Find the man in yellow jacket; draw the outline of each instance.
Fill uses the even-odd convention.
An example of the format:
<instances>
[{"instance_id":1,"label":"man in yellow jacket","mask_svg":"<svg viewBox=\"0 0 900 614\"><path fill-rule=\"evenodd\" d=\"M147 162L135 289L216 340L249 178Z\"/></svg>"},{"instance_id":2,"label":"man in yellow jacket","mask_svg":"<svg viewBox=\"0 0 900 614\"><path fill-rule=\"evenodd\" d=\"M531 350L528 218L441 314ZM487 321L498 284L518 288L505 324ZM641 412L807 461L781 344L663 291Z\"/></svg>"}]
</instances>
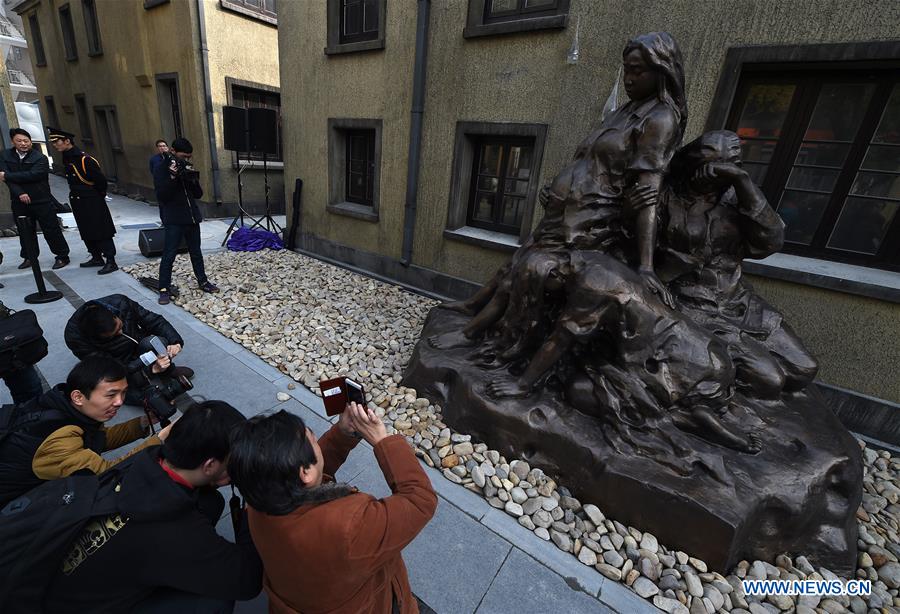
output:
<instances>
[{"instance_id":1,"label":"man in yellow jacket","mask_svg":"<svg viewBox=\"0 0 900 614\"><path fill-rule=\"evenodd\" d=\"M45 481L65 477L82 470L100 473L140 449L161 443L168 434L168 427L149 437L150 424L146 417L142 416L108 428L103 424L115 417L124 400L127 387L126 368L114 359L103 356L90 356L78 364L69 374L66 382L35 398L0 415L0 507ZM148 438L122 458L105 460L101 454L143 438Z\"/></svg>"}]
</instances>

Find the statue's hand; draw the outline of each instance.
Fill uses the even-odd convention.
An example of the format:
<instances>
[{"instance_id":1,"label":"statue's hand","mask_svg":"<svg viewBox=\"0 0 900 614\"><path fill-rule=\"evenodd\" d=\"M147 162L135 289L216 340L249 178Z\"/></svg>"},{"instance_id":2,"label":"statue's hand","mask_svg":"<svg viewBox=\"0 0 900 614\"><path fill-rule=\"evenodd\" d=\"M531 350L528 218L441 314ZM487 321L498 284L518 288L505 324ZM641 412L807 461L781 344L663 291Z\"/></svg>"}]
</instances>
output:
<instances>
[{"instance_id":1,"label":"statue's hand","mask_svg":"<svg viewBox=\"0 0 900 614\"><path fill-rule=\"evenodd\" d=\"M531 391L531 387L517 378L515 381L493 381L487 384L486 388L489 396L496 398L512 397L513 398L521 398L527 396Z\"/></svg>"},{"instance_id":2,"label":"statue's hand","mask_svg":"<svg viewBox=\"0 0 900 614\"><path fill-rule=\"evenodd\" d=\"M695 173L694 177L696 181L717 183L724 182L732 185L747 173L744 170L735 164L726 162L709 162L700 167Z\"/></svg>"},{"instance_id":3,"label":"statue's hand","mask_svg":"<svg viewBox=\"0 0 900 614\"><path fill-rule=\"evenodd\" d=\"M671 309L675 309L675 302L671 293L659 279L653 270L641 268L639 272L646 288L660 299L665 305Z\"/></svg>"},{"instance_id":4,"label":"statue's hand","mask_svg":"<svg viewBox=\"0 0 900 614\"><path fill-rule=\"evenodd\" d=\"M656 205L658 201L658 190L654 187L650 185L636 185L627 190L625 201L626 215L634 215L646 208Z\"/></svg>"}]
</instances>

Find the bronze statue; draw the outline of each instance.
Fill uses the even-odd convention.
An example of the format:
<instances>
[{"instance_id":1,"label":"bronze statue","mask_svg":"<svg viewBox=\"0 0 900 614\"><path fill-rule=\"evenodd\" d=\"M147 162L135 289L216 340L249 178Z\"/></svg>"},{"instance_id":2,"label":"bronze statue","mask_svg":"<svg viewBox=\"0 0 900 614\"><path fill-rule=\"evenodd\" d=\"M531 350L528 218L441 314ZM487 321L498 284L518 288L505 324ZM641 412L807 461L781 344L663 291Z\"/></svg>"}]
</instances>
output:
<instances>
[{"instance_id":1,"label":"bronze statue","mask_svg":"<svg viewBox=\"0 0 900 614\"><path fill-rule=\"evenodd\" d=\"M742 558L769 558L797 547L835 570L852 569L855 561L855 512L861 498L861 461L858 446L825 405L813 383L818 364L779 313L742 280L741 259L766 257L782 248L785 225L741 167L739 138L727 130L710 132L680 148L687 112L680 50L669 34L652 32L630 40L623 52L624 82L629 102L609 115L577 148L574 158L540 192L545 214L530 238L478 293L468 300L440 306L432 310L403 382L443 402L445 420L508 454L532 461L623 520L654 532L671 546L699 554L722 571Z\"/></svg>"}]
</instances>

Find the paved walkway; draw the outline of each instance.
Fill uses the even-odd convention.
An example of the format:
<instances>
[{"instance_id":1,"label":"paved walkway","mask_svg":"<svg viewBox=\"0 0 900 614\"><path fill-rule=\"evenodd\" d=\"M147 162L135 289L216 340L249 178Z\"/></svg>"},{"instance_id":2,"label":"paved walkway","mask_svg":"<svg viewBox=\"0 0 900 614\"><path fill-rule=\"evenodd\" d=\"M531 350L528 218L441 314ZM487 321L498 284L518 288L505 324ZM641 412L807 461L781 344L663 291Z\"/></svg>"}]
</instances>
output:
<instances>
[{"instance_id":1,"label":"paved walkway","mask_svg":"<svg viewBox=\"0 0 900 614\"><path fill-rule=\"evenodd\" d=\"M482 612L520 614L555 612L652 612L658 610L620 584L612 582L518 525L513 518L491 506L482 498L444 479L439 472L425 467L440 498L436 515L418 538L404 552L414 594L438 613L456 614ZM173 304L166 307L157 306L154 294L120 271L106 276L96 276L96 269L79 269L76 264L87 255L75 229L65 232L72 251L73 265L44 275L49 285L64 292L66 298L46 305L27 306L21 297L36 290L30 271L17 271L18 238L0 238L0 248L7 257L0 269L0 279L7 287L0 291L0 299L12 309L34 308L50 345L50 354L37 365L49 385L63 381L76 360L63 343L63 329L68 318L83 301L116 292L126 294L147 308L163 313L185 339L185 349L175 362L195 369L193 396L227 400L249 417L268 410L286 409L302 417L315 432L320 435L330 426L320 399L299 384L289 391L290 378ZM159 221L156 207L116 196L110 205L120 231L117 237L120 265L143 259L137 249L137 231L134 227ZM378 497L390 494L370 447L362 442L336 476ZM212 220L202 225L205 250L217 249L231 220ZM237 613L266 612L265 594L252 601L238 604ZM40 237L43 253L41 263L48 270L53 258ZM224 517L219 524L219 531L230 538L231 520ZM124 408L117 420L137 416L137 408ZM53 186L58 198L65 200L64 186L58 180ZM0 403L10 403L9 392L0 385ZM280 403L275 396L283 390L292 398Z\"/></svg>"}]
</instances>

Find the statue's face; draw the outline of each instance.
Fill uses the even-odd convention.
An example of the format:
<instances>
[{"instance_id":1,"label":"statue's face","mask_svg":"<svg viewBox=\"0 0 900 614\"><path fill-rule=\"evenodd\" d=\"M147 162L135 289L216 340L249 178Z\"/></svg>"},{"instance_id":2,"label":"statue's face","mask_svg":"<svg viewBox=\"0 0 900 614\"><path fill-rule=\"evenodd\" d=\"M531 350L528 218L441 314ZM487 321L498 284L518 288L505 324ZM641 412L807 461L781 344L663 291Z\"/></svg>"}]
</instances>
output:
<instances>
[{"instance_id":1,"label":"statue's face","mask_svg":"<svg viewBox=\"0 0 900 614\"><path fill-rule=\"evenodd\" d=\"M659 75L657 71L645 61L639 49L634 49L624 56L623 61L624 77L623 82L628 97L632 100L643 100L656 94L658 89Z\"/></svg>"}]
</instances>

